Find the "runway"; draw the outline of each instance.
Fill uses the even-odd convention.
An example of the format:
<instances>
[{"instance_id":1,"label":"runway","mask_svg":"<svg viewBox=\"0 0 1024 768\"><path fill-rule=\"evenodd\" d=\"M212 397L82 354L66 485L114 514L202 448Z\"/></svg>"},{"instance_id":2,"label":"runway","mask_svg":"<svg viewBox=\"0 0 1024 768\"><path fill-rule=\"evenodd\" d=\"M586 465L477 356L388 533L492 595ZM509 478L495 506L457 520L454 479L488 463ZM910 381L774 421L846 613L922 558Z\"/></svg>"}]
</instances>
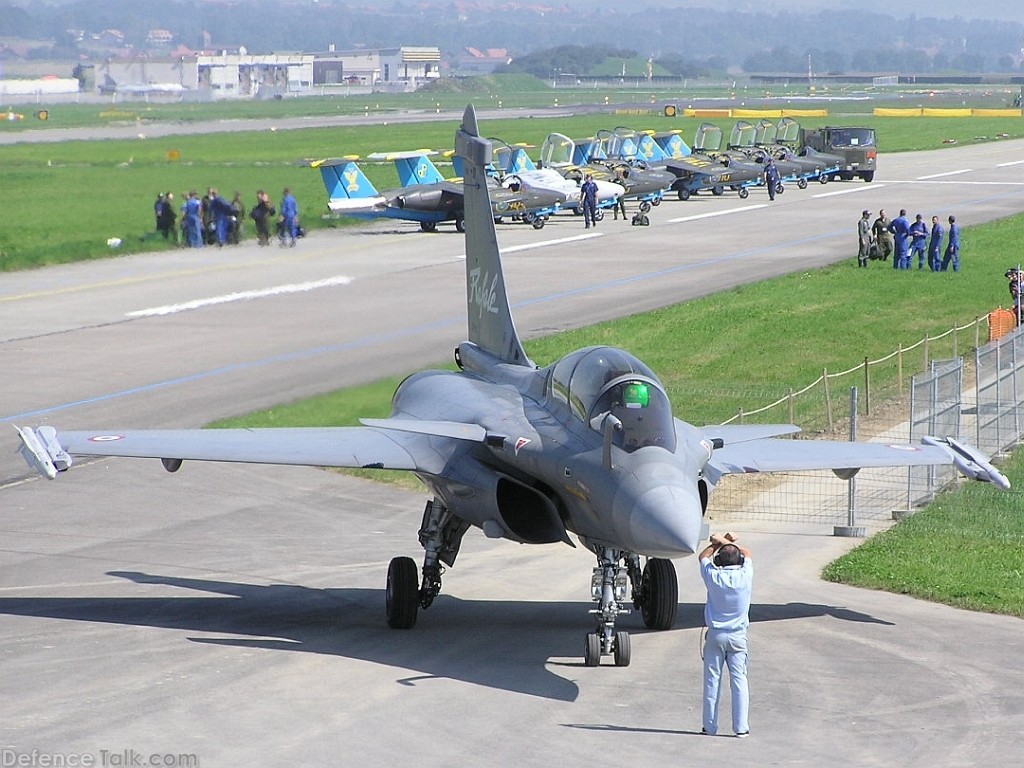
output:
<instances>
[{"instance_id":1,"label":"runway","mask_svg":"<svg viewBox=\"0 0 1024 768\"><path fill-rule=\"evenodd\" d=\"M52 483L29 478L9 428L1 432L0 656L6 695L0 703L0 739L6 755L89 755L196 756L200 765L336 763L381 766L411 759L426 765L539 764L616 759L661 762L721 757L763 765L976 765L978 757L1017 758L1024 721L1024 675L1016 662L1020 622L820 582L818 569L851 544L817 529L782 528L752 521L740 528L757 561L751 672L752 736L747 741L699 736L701 589L693 560L679 561L681 609L675 630L651 634L634 615L622 623L633 635L633 662L627 669L582 666L591 557L562 545L523 547L470 534L437 602L408 633L386 629L382 591L387 561L398 553L420 558L416 534L425 497L314 469L189 464L172 476L153 461L107 460L78 467ZM443 361L465 334L463 241L460 236L389 223L349 232L316 232L293 249L240 247L136 256L0 276L0 421L74 428L185 427ZM966 226L1024 211L1021 140L881 158L876 182L790 188L771 205L764 191L662 203L645 229L606 219L589 238L578 218L498 229L517 326L526 338L660 306L791 271L852 259L860 209L954 214Z\"/></svg>"}]
</instances>

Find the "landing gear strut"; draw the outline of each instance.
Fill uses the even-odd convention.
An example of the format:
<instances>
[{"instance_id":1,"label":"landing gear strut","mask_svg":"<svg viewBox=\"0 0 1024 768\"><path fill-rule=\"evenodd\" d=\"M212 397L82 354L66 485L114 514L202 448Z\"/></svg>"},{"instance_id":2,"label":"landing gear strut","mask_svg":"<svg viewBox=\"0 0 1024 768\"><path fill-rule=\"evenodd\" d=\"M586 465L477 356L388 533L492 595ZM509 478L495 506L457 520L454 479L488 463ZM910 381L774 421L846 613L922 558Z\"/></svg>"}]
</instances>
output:
<instances>
[{"instance_id":1,"label":"landing gear strut","mask_svg":"<svg viewBox=\"0 0 1024 768\"><path fill-rule=\"evenodd\" d=\"M452 566L458 553L463 537L470 525L452 513L438 500L427 501L419 534L419 540L425 551L421 582L418 587L415 561L408 557L397 557L392 559L388 571L386 591L386 615L389 626L396 629L410 629L416 624L418 608L428 609L441 590L443 569L441 563Z\"/></svg>"},{"instance_id":2,"label":"landing gear strut","mask_svg":"<svg viewBox=\"0 0 1024 768\"><path fill-rule=\"evenodd\" d=\"M592 598L599 606L589 612L597 617L597 629L587 634L584 649L584 662L586 666L598 666L602 656L613 655L615 666L627 667L631 659L629 633L615 629L617 616L632 612L623 605L629 597L634 607L640 610L646 627L656 630L668 630L674 625L678 607L678 583L674 565L669 559L649 558L642 570L639 555L608 548L595 548L599 563L594 569L591 587Z\"/></svg>"},{"instance_id":3,"label":"landing gear strut","mask_svg":"<svg viewBox=\"0 0 1024 768\"><path fill-rule=\"evenodd\" d=\"M630 645L628 633L614 630L617 615L630 613L630 609L624 607L628 589L628 568L620 564L620 560L629 555L610 548L601 548L598 552L598 565L594 568L591 587L592 599L598 602L598 608L589 611L597 617L597 629L586 636L584 651L584 662L586 666L598 666L603 655L613 655L616 666L628 666L630 662Z\"/></svg>"}]
</instances>

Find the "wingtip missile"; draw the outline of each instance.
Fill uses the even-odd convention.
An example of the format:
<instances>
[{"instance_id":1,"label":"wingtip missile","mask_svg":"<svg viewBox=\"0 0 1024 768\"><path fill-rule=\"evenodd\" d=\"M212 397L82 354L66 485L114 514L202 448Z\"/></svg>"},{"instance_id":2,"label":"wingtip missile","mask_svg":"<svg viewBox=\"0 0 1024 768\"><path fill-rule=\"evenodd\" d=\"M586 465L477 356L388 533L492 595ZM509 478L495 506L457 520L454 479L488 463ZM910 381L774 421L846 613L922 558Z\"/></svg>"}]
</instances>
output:
<instances>
[{"instance_id":1,"label":"wingtip missile","mask_svg":"<svg viewBox=\"0 0 1024 768\"><path fill-rule=\"evenodd\" d=\"M954 464L960 472L968 478L984 482L988 482L1002 490L1009 490L1011 486L1009 479L993 466L985 454L969 445L960 442L952 438L937 438L927 436L921 439L923 443L942 447L949 451Z\"/></svg>"},{"instance_id":2,"label":"wingtip missile","mask_svg":"<svg viewBox=\"0 0 1024 768\"><path fill-rule=\"evenodd\" d=\"M15 426L21 441L19 452L29 466L48 479L54 479L59 472L67 470L72 465L72 459L62 447L56 437L56 430L52 427L47 426L39 427L36 431L29 427L23 428Z\"/></svg>"}]
</instances>

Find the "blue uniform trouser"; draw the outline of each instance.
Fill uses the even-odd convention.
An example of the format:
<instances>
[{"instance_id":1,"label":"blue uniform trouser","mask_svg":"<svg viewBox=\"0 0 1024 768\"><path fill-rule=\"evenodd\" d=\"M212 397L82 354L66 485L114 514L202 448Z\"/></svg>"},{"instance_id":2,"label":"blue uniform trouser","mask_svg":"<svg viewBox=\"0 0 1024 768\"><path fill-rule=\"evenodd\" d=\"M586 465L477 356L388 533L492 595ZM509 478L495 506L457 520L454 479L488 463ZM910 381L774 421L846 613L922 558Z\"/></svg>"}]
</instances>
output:
<instances>
[{"instance_id":1,"label":"blue uniform trouser","mask_svg":"<svg viewBox=\"0 0 1024 768\"><path fill-rule=\"evenodd\" d=\"M908 263L908 269L913 265L915 253L917 256L917 263L918 269L924 269L926 254L925 244L923 243L915 243L911 245Z\"/></svg>"},{"instance_id":2,"label":"blue uniform trouser","mask_svg":"<svg viewBox=\"0 0 1024 768\"><path fill-rule=\"evenodd\" d=\"M932 271L939 271L940 267L941 259L940 249L936 248L929 248L928 257L929 266Z\"/></svg>"},{"instance_id":3,"label":"blue uniform trouser","mask_svg":"<svg viewBox=\"0 0 1024 768\"><path fill-rule=\"evenodd\" d=\"M198 248L203 246L202 230L202 225L198 215L186 215L186 230L188 238L189 246Z\"/></svg>"},{"instance_id":4,"label":"blue uniform trouser","mask_svg":"<svg viewBox=\"0 0 1024 768\"><path fill-rule=\"evenodd\" d=\"M947 248L941 266L941 271L946 271L952 262L953 272L959 272L960 268L958 253L958 248L951 249Z\"/></svg>"},{"instance_id":5,"label":"blue uniform trouser","mask_svg":"<svg viewBox=\"0 0 1024 768\"><path fill-rule=\"evenodd\" d=\"M708 629L704 650L704 669L703 728L709 734L718 734L718 708L721 690L721 680L724 666L728 668L731 693L733 729L735 733L745 733L749 731L748 717L749 707L749 696L747 678L748 650L747 640L747 630L722 630Z\"/></svg>"},{"instance_id":6,"label":"blue uniform trouser","mask_svg":"<svg viewBox=\"0 0 1024 768\"><path fill-rule=\"evenodd\" d=\"M894 269L910 269L910 261L907 243L903 238L897 237L895 243L895 251L893 265Z\"/></svg>"}]
</instances>

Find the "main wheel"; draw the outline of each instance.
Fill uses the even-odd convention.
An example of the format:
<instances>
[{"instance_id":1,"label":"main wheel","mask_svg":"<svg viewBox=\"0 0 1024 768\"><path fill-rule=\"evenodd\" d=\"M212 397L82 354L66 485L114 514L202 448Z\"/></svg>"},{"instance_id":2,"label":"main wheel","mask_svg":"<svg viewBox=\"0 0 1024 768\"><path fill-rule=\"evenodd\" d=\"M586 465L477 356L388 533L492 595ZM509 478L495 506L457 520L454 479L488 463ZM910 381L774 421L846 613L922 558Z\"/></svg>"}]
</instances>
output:
<instances>
[{"instance_id":1,"label":"main wheel","mask_svg":"<svg viewBox=\"0 0 1024 768\"><path fill-rule=\"evenodd\" d=\"M546 223L546 218L542 216L536 216L532 223L533 228L538 230L543 228Z\"/></svg>"},{"instance_id":2,"label":"main wheel","mask_svg":"<svg viewBox=\"0 0 1024 768\"><path fill-rule=\"evenodd\" d=\"M584 660L585 666L599 666L601 655L601 639L597 632L591 632L586 635L584 654Z\"/></svg>"},{"instance_id":3,"label":"main wheel","mask_svg":"<svg viewBox=\"0 0 1024 768\"><path fill-rule=\"evenodd\" d=\"M625 667L629 666L631 658L630 637L628 633L624 631L617 631L615 637L614 660L615 666L620 667Z\"/></svg>"},{"instance_id":4,"label":"main wheel","mask_svg":"<svg viewBox=\"0 0 1024 768\"><path fill-rule=\"evenodd\" d=\"M807 188L808 184L807 180L804 178L800 178L797 183L798 188L802 190Z\"/></svg>"},{"instance_id":5,"label":"main wheel","mask_svg":"<svg viewBox=\"0 0 1024 768\"><path fill-rule=\"evenodd\" d=\"M716 185L711 188L712 195L717 197L718 196L722 196L724 193L724 187L720 185Z\"/></svg>"},{"instance_id":6,"label":"main wheel","mask_svg":"<svg viewBox=\"0 0 1024 768\"><path fill-rule=\"evenodd\" d=\"M780 182L776 187L776 193L778 194L782 194L785 192L785 188L783 184Z\"/></svg>"},{"instance_id":7,"label":"main wheel","mask_svg":"<svg viewBox=\"0 0 1024 768\"><path fill-rule=\"evenodd\" d=\"M640 606L645 626L657 630L666 630L671 628L675 620L678 607L678 581L674 566L669 559L652 558L647 561L642 574Z\"/></svg>"},{"instance_id":8,"label":"main wheel","mask_svg":"<svg viewBox=\"0 0 1024 768\"><path fill-rule=\"evenodd\" d=\"M409 629L415 625L419 603L418 573L416 563L409 557L394 557L389 564L386 589L386 612L388 625L395 629Z\"/></svg>"},{"instance_id":9,"label":"main wheel","mask_svg":"<svg viewBox=\"0 0 1024 768\"><path fill-rule=\"evenodd\" d=\"M864 181L869 183L873 181L874 175L874 171L867 171L860 174L860 176Z\"/></svg>"},{"instance_id":10,"label":"main wheel","mask_svg":"<svg viewBox=\"0 0 1024 768\"><path fill-rule=\"evenodd\" d=\"M740 199L746 199L749 195L749 190L745 187L741 187L737 190L737 194Z\"/></svg>"},{"instance_id":11,"label":"main wheel","mask_svg":"<svg viewBox=\"0 0 1024 768\"><path fill-rule=\"evenodd\" d=\"M828 183L830 179L829 175L823 172L818 178L819 183L823 185Z\"/></svg>"},{"instance_id":12,"label":"main wheel","mask_svg":"<svg viewBox=\"0 0 1024 768\"><path fill-rule=\"evenodd\" d=\"M455 219L455 227L458 233L465 233L465 222L464 217L460 216Z\"/></svg>"},{"instance_id":13,"label":"main wheel","mask_svg":"<svg viewBox=\"0 0 1024 768\"><path fill-rule=\"evenodd\" d=\"M638 208L641 213L648 213L651 209L651 203L645 200L640 203Z\"/></svg>"},{"instance_id":14,"label":"main wheel","mask_svg":"<svg viewBox=\"0 0 1024 768\"><path fill-rule=\"evenodd\" d=\"M432 232L436 231L436 222L424 221L420 223L421 231L426 232Z\"/></svg>"}]
</instances>

